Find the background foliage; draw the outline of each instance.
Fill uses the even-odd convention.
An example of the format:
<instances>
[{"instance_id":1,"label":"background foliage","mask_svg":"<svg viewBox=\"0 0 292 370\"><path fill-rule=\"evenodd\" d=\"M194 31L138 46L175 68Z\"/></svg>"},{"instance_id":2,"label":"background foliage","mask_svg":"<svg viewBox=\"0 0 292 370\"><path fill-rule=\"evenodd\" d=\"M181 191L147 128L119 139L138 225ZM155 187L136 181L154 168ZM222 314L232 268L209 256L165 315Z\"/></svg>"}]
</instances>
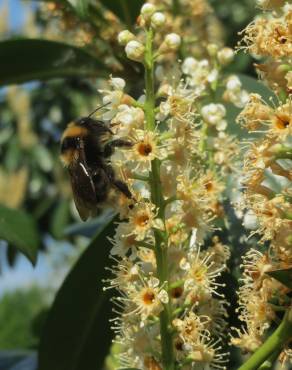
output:
<instances>
[{"instance_id":1,"label":"background foliage","mask_svg":"<svg viewBox=\"0 0 292 370\"><path fill-rule=\"evenodd\" d=\"M2 88L0 98L0 238L6 241L0 246L6 250L6 262L2 260L0 264L14 267L21 252L35 265L40 250L48 254L58 241L69 241L78 255L85 236L88 245L58 291L53 304L47 315L44 310L48 305L47 291L36 288L4 294L0 302L0 327L1 325L0 349L29 349L37 347L40 334L39 359L40 370L100 369L109 350L111 336L107 318L111 309L109 299L101 293L101 279L105 277L104 266L108 263L107 258L109 247L106 237L112 233L112 214L107 213L89 223L81 225L72 205L71 194L67 178L58 158L60 137L67 123L76 117L89 113L98 104L97 83L112 71L130 81L130 91L134 96L141 70L133 63L123 57L119 46L110 39L105 41L102 31L111 25L108 10L114 13L122 27L132 29L143 0L111 0L91 2L84 0L73 2L62 0L57 3L67 9L68 21L74 19L80 29L87 29L94 37L86 44L59 33L58 38L52 30L58 25L53 15L43 11L43 1L25 1L27 20L22 28L5 26L7 18L7 3L2 2L1 18L0 67L0 84ZM234 47L238 40L237 33L254 17L254 2L250 0L240 1L225 0L221 1L212 0L212 4L219 19L224 25L226 45ZM229 69L243 75L244 88L254 92L259 88L256 81L245 76L254 76L250 57L241 53ZM234 232L232 241L222 230L223 241L236 246L243 253L247 244L242 237L242 227L230 210L229 216ZM234 120L237 111L229 109L229 119ZM238 365L238 355L234 353L232 367ZM234 325L233 307L230 322ZM236 265L238 261L231 261L230 268ZM237 270L232 284L236 285ZM72 361L72 353L77 354ZM94 234L93 242L88 243Z\"/></svg>"}]
</instances>

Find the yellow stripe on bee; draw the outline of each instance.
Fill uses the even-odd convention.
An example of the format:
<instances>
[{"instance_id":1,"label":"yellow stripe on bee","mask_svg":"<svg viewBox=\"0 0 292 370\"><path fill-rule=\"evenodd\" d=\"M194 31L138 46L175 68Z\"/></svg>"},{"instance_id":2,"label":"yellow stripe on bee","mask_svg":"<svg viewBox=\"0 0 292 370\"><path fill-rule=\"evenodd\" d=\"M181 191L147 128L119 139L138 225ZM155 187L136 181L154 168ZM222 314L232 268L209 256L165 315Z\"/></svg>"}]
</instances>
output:
<instances>
[{"instance_id":1,"label":"yellow stripe on bee","mask_svg":"<svg viewBox=\"0 0 292 370\"><path fill-rule=\"evenodd\" d=\"M77 137L84 136L88 134L88 129L84 127L77 125L73 122L68 125L63 134L62 139L63 139L66 137Z\"/></svg>"},{"instance_id":2,"label":"yellow stripe on bee","mask_svg":"<svg viewBox=\"0 0 292 370\"><path fill-rule=\"evenodd\" d=\"M62 163L67 167L71 165L72 163L73 162L77 160L79 156L79 154L78 150L74 149L69 149L60 155Z\"/></svg>"}]
</instances>

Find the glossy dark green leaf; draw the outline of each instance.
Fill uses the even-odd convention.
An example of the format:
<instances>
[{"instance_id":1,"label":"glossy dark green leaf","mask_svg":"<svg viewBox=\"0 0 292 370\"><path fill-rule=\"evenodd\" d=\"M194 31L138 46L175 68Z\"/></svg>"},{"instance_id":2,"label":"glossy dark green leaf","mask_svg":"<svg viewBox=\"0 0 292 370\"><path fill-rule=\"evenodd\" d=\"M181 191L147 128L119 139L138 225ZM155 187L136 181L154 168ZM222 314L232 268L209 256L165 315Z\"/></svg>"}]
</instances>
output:
<instances>
[{"instance_id":1,"label":"glossy dark green leaf","mask_svg":"<svg viewBox=\"0 0 292 370\"><path fill-rule=\"evenodd\" d=\"M64 43L39 39L15 39L0 42L0 85L5 85L15 83L20 83L32 80L44 80L59 77L76 77L101 76L104 72L105 68L103 64L84 50Z\"/></svg>"},{"instance_id":2,"label":"glossy dark green leaf","mask_svg":"<svg viewBox=\"0 0 292 370\"><path fill-rule=\"evenodd\" d=\"M260 95L268 104L269 102L270 97L271 98L275 99L275 94L262 82L261 81L249 76L242 74L237 74L239 78L242 83L243 88L247 90L250 93L256 93Z\"/></svg>"},{"instance_id":3,"label":"glossy dark green leaf","mask_svg":"<svg viewBox=\"0 0 292 370\"><path fill-rule=\"evenodd\" d=\"M64 200L59 200L59 202L56 206L53 213L52 212L51 225L50 230L53 236L58 239L64 236L64 231L69 221L70 215L70 205L68 200L66 199L62 199Z\"/></svg>"},{"instance_id":4,"label":"glossy dark green leaf","mask_svg":"<svg viewBox=\"0 0 292 370\"><path fill-rule=\"evenodd\" d=\"M41 339L39 353L39 370L82 370L86 369L95 370L101 369L110 346L112 337L109 320L112 314L109 299L109 291L105 292L102 289L103 285L102 280L111 274L104 269L106 265L110 264L108 256L111 245L107 237L113 236L114 228L112 220L95 237L66 278L57 295L48 316Z\"/></svg>"},{"instance_id":5,"label":"glossy dark green leaf","mask_svg":"<svg viewBox=\"0 0 292 370\"><path fill-rule=\"evenodd\" d=\"M269 275L280 282L284 285L291 289L292 289L292 268L288 268L288 269L275 270L267 272L268 276Z\"/></svg>"},{"instance_id":6,"label":"glossy dark green leaf","mask_svg":"<svg viewBox=\"0 0 292 370\"><path fill-rule=\"evenodd\" d=\"M89 3L88 0L77 0L76 3L75 10L76 8L77 13L82 19L86 19L88 16L89 15L88 12Z\"/></svg>"},{"instance_id":7,"label":"glossy dark green leaf","mask_svg":"<svg viewBox=\"0 0 292 370\"><path fill-rule=\"evenodd\" d=\"M143 4L144 4L144 0L100 0L100 1L104 7L108 8L110 10L119 18L130 28L135 22L140 12L140 10Z\"/></svg>"},{"instance_id":8,"label":"glossy dark green leaf","mask_svg":"<svg viewBox=\"0 0 292 370\"><path fill-rule=\"evenodd\" d=\"M6 253L7 261L10 267L14 267L15 265L17 254L17 249L13 246L8 244L7 251Z\"/></svg>"},{"instance_id":9,"label":"glossy dark green leaf","mask_svg":"<svg viewBox=\"0 0 292 370\"><path fill-rule=\"evenodd\" d=\"M28 214L22 211L8 208L0 204L0 239L5 240L16 248L21 252L34 264L35 264L37 256L37 252L40 241L39 235L36 224L33 218Z\"/></svg>"}]
</instances>

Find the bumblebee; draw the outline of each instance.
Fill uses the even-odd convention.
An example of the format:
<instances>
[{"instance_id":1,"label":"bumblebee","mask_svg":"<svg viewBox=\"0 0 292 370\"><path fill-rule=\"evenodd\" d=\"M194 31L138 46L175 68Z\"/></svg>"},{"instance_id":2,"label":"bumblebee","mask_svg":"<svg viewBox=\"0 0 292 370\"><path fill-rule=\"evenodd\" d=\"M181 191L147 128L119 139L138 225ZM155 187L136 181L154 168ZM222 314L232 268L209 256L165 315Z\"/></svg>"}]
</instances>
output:
<instances>
[{"instance_id":1,"label":"bumblebee","mask_svg":"<svg viewBox=\"0 0 292 370\"><path fill-rule=\"evenodd\" d=\"M90 118L97 109L88 116L80 118L74 121L68 125L63 134L61 141L61 159L68 171L69 172L75 205L82 220L85 221L90 217L96 216L100 211L101 206L107 202L112 189L116 189L120 193L124 194L127 198L132 199L132 195L126 183L117 178L114 170L111 164L110 158L117 147L131 147L133 144L129 141L121 139L112 139L113 131L102 121Z\"/></svg>"}]
</instances>

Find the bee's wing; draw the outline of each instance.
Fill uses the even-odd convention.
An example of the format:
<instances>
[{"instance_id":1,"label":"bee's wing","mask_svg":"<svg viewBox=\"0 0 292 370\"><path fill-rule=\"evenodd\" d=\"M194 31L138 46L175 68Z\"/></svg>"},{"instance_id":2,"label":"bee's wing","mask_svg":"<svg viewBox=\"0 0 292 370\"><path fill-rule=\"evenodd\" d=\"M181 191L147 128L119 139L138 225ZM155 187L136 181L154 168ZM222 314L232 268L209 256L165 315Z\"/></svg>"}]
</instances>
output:
<instances>
[{"instance_id":1,"label":"bee's wing","mask_svg":"<svg viewBox=\"0 0 292 370\"><path fill-rule=\"evenodd\" d=\"M90 173L83 161L80 160L75 162L73 166L69 170L69 171L73 193L74 201L79 214L82 220L85 221L90 217L95 216L98 212L95 187Z\"/></svg>"}]
</instances>

